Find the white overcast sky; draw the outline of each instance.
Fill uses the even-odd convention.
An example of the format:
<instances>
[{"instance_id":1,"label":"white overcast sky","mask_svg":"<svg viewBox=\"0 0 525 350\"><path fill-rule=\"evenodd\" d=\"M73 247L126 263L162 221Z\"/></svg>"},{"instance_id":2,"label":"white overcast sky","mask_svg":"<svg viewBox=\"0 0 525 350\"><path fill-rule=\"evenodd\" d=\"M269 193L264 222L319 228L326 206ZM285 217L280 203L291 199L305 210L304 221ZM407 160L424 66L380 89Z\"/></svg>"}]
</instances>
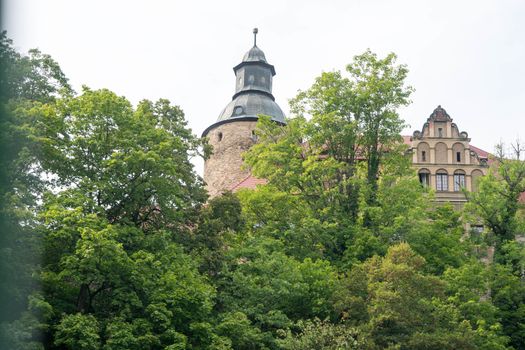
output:
<instances>
[{"instance_id":1,"label":"white overcast sky","mask_svg":"<svg viewBox=\"0 0 525 350\"><path fill-rule=\"evenodd\" d=\"M107 88L126 97L135 104L143 98L152 99L165 98L182 107L191 128L198 135L215 120L233 95L235 79L232 69L252 45L252 27L259 27L258 46L265 52L267 60L277 68L273 93L284 112L288 115L288 101L300 89L306 89L322 71L340 70L356 56L368 48L381 55L394 51L410 70L408 82L417 90L412 96L413 103L399 112L409 126L404 135L420 128L438 103L444 107L462 131L468 131L472 144L491 152L497 142L525 138L525 114L523 106L525 99L525 0L432 1L359 0L293 1L237 1L99 0L3 0L3 25L19 51L36 48L55 57L77 92L83 84L93 88Z\"/></svg>"}]
</instances>

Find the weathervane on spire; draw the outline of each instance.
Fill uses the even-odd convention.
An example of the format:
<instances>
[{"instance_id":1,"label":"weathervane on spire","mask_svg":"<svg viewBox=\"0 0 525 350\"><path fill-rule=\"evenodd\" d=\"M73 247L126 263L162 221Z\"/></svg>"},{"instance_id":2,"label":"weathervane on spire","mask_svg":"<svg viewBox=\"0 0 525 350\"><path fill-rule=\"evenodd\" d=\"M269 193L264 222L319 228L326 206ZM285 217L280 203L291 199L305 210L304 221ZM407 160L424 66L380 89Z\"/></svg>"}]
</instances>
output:
<instances>
[{"instance_id":1,"label":"weathervane on spire","mask_svg":"<svg viewBox=\"0 0 525 350\"><path fill-rule=\"evenodd\" d=\"M253 30L254 38L254 46L256 46L256 37L258 32L258 28L254 28Z\"/></svg>"}]
</instances>

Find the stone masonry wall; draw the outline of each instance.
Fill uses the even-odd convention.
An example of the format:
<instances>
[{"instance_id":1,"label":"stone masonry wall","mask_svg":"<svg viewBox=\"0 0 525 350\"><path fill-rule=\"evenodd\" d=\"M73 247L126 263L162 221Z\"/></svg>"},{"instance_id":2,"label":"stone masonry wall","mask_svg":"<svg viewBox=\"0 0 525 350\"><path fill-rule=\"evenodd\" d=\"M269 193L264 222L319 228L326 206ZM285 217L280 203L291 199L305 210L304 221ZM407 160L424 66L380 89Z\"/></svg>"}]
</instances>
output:
<instances>
[{"instance_id":1,"label":"stone masonry wall","mask_svg":"<svg viewBox=\"0 0 525 350\"><path fill-rule=\"evenodd\" d=\"M250 148L255 142L252 132L255 130L257 121L238 121L220 125L208 132L209 143L213 146L213 155L205 162L204 171L204 180L206 183L206 187L211 198L221 194L223 192L229 190L248 176L250 171L242 167L243 163L242 154Z\"/></svg>"}]
</instances>

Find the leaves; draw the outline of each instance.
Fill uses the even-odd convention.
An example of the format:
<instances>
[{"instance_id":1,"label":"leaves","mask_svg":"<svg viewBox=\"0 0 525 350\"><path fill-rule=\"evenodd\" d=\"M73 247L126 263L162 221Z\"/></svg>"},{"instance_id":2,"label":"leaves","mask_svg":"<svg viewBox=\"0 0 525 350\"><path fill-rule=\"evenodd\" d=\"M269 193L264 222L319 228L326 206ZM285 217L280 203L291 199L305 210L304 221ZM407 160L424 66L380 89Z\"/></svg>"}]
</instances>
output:
<instances>
[{"instance_id":1,"label":"leaves","mask_svg":"<svg viewBox=\"0 0 525 350\"><path fill-rule=\"evenodd\" d=\"M7 200L0 213L9 216L8 232L2 236L9 244L1 252L10 269L4 275L23 284L4 287L12 304L0 326L6 348L39 349L435 349L522 349L524 336L523 246L512 240L524 220L516 197L522 190L521 162L501 158L501 168L480 181L480 192L472 195L471 212L480 216L500 239L497 253L504 257L488 265L477 260L473 239L464 236L462 214L447 206L433 207L430 193L420 186L398 136L403 124L396 109L409 103L412 88L405 85L408 68L397 64L394 53L381 58L368 50L348 64L346 72L325 72L291 102L294 117L283 128L262 115L257 130L259 142L244 156L253 173L268 180L268 185L216 198L207 203L202 181L195 173L189 159L207 154L209 146L189 131L182 110L166 100L142 101L134 108L128 100L106 89L72 92L58 64L46 55L34 50L26 56L16 53L4 33L1 42L2 59L11 62L2 68L9 78L3 100L10 117L1 125L4 137L22 139L8 150L4 172L10 186L1 196Z\"/></svg>"}]
</instances>

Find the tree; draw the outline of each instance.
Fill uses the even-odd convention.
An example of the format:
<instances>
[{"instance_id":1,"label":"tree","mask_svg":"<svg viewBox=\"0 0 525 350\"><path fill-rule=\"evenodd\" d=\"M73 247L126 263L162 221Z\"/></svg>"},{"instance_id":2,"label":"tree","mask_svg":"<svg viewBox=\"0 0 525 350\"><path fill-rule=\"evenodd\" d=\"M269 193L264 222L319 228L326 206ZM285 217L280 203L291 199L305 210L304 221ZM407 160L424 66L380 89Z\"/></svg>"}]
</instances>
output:
<instances>
[{"instance_id":1,"label":"tree","mask_svg":"<svg viewBox=\"0 0 525 350\"><path fill-rule=\"evenodd\" d=\"M107 90L93 91L85 87L83 94L77 97L66 97L54 103L31 109L27 113L37 119L31 128L32 137L41 145L40 159L43 169L56 176L56 186L65 186L86 194L98 208L103 208L106 216L110 222L129 222L137 226L157 227L168 217L179 222L185 221L183 215L187 210L202 202L205 198L201 179L197 177L188 158L197 155L201 143L187 128L182 111L165 100L156 102L142 101L134 111L128 101Z\"/></svg>"},{"instance_id":2,"label":"tree","mask_svg":"<svg viewBox=\"0 0 525 350\"><path fill-rule=\"evenodd\" d=\"M100 349L99 325L97 319L90 315L75 314L73 315L69 315L63 318L60 324L57 326L57 330L55 342L56 345L64 345L69 349L96 350Z\"/></svg>"},{"instance_id":3,"label":"tree","mask_svg":"<svg viewBox=\"0 0 525 350\"><path fill-rule=\"evenodd\" d=\"M62 94L72 94L72 89L57 62L48 55L43 54L36 50L30 50L28 54L21 54L15 51L5 31L0 34L0 221L0 278L3 282L0 288L0 307L3 311L0 320L5 328L10 328L9 335L30 334L29 340L40 340L39 327L32 312L25 309L31 307L31 293L39 287L32 277L39 266L41 238L36 233L35 213L44 187L37 157L38 147L29 135L26 122L21 111L56 99ZM33 330L26 333L27 328Z\"/></svg>"},{"instance_id":4,"label":"tree","mask_svg":"<svg viewBox=\"0 0 525 350\"><path fill-rule=\"evenodd\" d=\"M384 258L376 256L368 260L361 266L356 266L355 269L362 269L366 276L366 280L359 279L360 283L367 283L359 289L367 291L366 302L368 321L361 326L374 343L375 348L382 349L387 348L430 349L507 349L508 338L502 335L498 323L488 317L489 324L485 325L486 320L482 316L494 316L490 313L476 316L482 322L477 322L475 330L469 319L462 316L457 305L450 304L446 296L446 283L438 277L426 274L424 270L425 260L413 251L408 244L402 243L391 247Z\"/></svg>"},{"instance_id":5,"label":"tree","mask_svg":"<svg viewBox=\"0 0 525 350\"><path fill-rule=\"evenodd\" d=\"M317 319L311 321L300 322L299 326L301 330L300 334L295 335L290 332L287 333L285 338L279 341L280 346L284 349L291 350L308 350L312 349L329 350L347 349L349 350L366 349L369 345L362 335L357 329L341 324L333 324Z\"/></svg>"},{"instance_id":6,"label":"tree","mask_svg":"<svg viewBox=\"0 0 525 350\"><path fill-rule=\"evenodd\" d=\"M399 136L404 124L395 110L410 103L409 97L413 90L410 86L406 87L405 82L408 72L406 65L395 66L397 57L394 53L390 53L383 59L378 59L377 55L368 50L361 55L355 57L353 63L346 67L354 84L353 89L353 106L352 111L357 121L359 121L362 141L360 145L367 163L367 180L370 190L367 200L368 204L373 204L375 200L375 192L377 188L377 181L380 169L381 159L395 141L399 141Z\"/></svg>"},{"instance_id":7,"label":"tree","mask_svg":"<svg viewBox=\"0 0 525 350\"><path fill-rule=\"evenodd\" d=\"M289 255L301 260L308 257L313 259L332 258L331 252L337 249L334 237L335 233L335 227L332 223L324 222L316 218L308 204L298 196L281 191L272 185L265 185L256 191L242 190L237 193L242 204L243 216L246 222L246 231L258 237L268 237L282 241L284 250Z\"/></svg>"},{"instance_id":8,"label":"tree","mask_svg":"<svg viewBox=\"0 0 525 350\"><path fill-rule=\"evenodd\" d=\"M396 65L397 56L391 53L382 59L368 49L362 54L354 57L354 61L345 67L350 77L343 77L341 72L323 73L309 90L300 93L292 102L292 110L299 116L310 115L313 135L308 141L326 150L326 153L347 164L349 168L342 174L351 177L355 163L360 158L366 161L366 178L369 189L367 203L372 205L375 200L375 192L382 158L398 139L404 124L397 114L396 109L410 103L409 97L414 88L404 85L409 69L404 65Z\"/></svg>"},{"instance_id":9,"label":"tree","mask_svg":"<svg viewBox=\"0 0 525 350\"><path fill-rule=\"evenodd\" d=\"M494 242L496 249L496 261L505 262L505 257L502 253L501 246L507 242L515 239L517 234L522 234L525 230L525 221L523 215L520 211L523 212L523 203L520 202L520 197L525 191L525 161L519 158L522 156L520 144L518 140L514 146L514 155L509 157L505 152L502 144L497 147L497 154L493 164L487 175L478 179L478 191L474 192L468 193L469 202L466 209L476 217L480 218L494 236L495 240Z\"/></svg>"},{"instance_id":10,"label":"tree","mask_svg":"<svg viewBox=\"0 0 525 350\"><path fill-rule=\"evenodd\" d=\"M274 239L264 238L247 239L237 247L231 249L229 256L229 263L221 273L221 277L217 283L219 292L217 308L222 312L231 313L241 312L246 315L252 324L263 332L262 341L266 346L275 347L275 338L277 330L289 328L296 321L315 317L324 318L335 318L336 314L331 304L331 297L335 290L338 278L336 271L327 261L320 260L314 261L308 258L299 261L284 254L282 244Z\"/></svg>"},{"instance_id":11,"label":"tree","mask_svg":"<svg viewBox=\"0 0 525 350\"><path fill-rule=\"evenodd\" d=\"M233 193L224 193L223 195L213 198L204 206L200 210L197 216L193 222L193 228L182 232L174 238L185 248L187 253L192 255L200 264L199 270L207 275L212 279L216 278L220 273L226 263L226 256L230 245L230 241L235 241L236 237L244 233L244 222L241 212L241 204L238 198Z\"/></svg>"},{"instance_id":12,"label":"tree","mask_svg":"<svg viewBox=\"0 0 525 350\"><path fill-rule=\"evenodd\" d=\"M49 55L41 53L38 49L29 50L28 55L23 55L15 51L12 46L13 42L7 36L7 31L0 31L0 59L2 63L2 67L0 85L3 92L2 97L7 100L11 99L18 100L22 99L30 101L48 102L53 100L61 94L73 92L67 78L56 61Z\"/></svg>"},{"instance_id":13,"label":"tree","mask_svg":"<svg viewBox=\"0 0 525 350\"><path fill-rule=\"evenodd\" d=\"M9 209L11 228L9 232L9 247L2 256L16 263L15 259L25 257L23 268L12 269L13 278L21 270L29 281L23 291L11 289L20 305L30 293L28 311L11 314L1 329L12 334L12 344L50 348L132 348L141 344L140 348L176 347L182 344L201 346L224 343L208 322L215 291L199 273L197 267L175 242L174 236L188 230L190 221L206 198L201 180L195 173L188 158L200 155L201 142L187 129L182 110L165 99L155 102L143 101L134 109L126 99L106 90L93 91L85 87L81 95L74 95L57 63L48 56L35 51L24 57L11 49L11 42L2 34L2 59L9 62L2 78L8 77L2 105L9 117L2 120L2 132L15 134L23 141L9 146L8 190L1 195L10 200L10 205L2 208L3 215ZM23 244L26 237L30 243L23 246L36 249L27 254L12 249L13 243ZM27 266L27 256L35 256L34 266ZM37 270L38 256L43 259ZM35 282L41 283L41 293Z\"/></svg>"},{"instance_id":14,"label":"tree","mask_svg":"<svg viewBox=\"0 0 525 350\"><path fill-rule=\"evenodd\" d=\"M414 250L420 255L425 258L426 263L425 268L428 272L436 274L441 274L448 268L461 266L466 261L471 249L470 241L462 238L464 234L464 224L461 219L461 212L456 211L451 205L440 205L430 210L417 220L411 221L414 226L409 230L406 236L406 240Z\"/></svg>"},{"instance_id":15,"label":"tree","mask_svg":"<svg viewBox=\"0 0 525 350\"><path fill-rule=\"evenodd\" d=\"M44 250L41 278L46 298L56 314L66 316L50 321L64 323L74 314L94 316L100 324L99 337L105 349L131 348L141 345L153 349L169 346L206 346L214 341L214 331L207 321L212 308L215 291L199 273L196 265L175 242L175 236L187 232L189 220L198 210L205 197L200 178L196 177L188 157L198 153L199 142L186 127L182 111L165 100L155 102L143 101L134 110L126 99L106 90L93 91L85 88L81 96L68 96L25 111L37 123L29 128L33 139L41 144L39 160L43 169L53 176L54 193L45 193L39 218ZM76 335L68 333L65 327L59 345L74 342ZM51 329L50 338L60 335Z\"/></svg>"},{"instance_id":16,"label":"tree","mask_svg":"<svg viewBox=\"0 0 525 350\"><path fill-rule=\"evenodd\" d=\"M284 231L272 233L284 237L303 237L315 247L315 255L335 261L347 252L353 255L354 250L348 250L361 236L371 236L364 248L364 258L386 251L386 247L396 239L386 233L382 236L381 230L389 227L397 214L389 208L401 209L401 205L391 206L392 201L388 201L387 192L408 187L406 182L415 181L400 142L399 133L404 124L397 114L396 108L408 104L412 88L406 86L404 81L408 71L404 65L395 65L396 56L392 53L382 60L367 50L347 66L347 77L340 72L323 73L308 90L300 92L291 102L291 108L294 115L285 126L276 125L268 118L260 117L257 132L259 141L245 154L245 161L256 176L267 179L269 184L286 202L301 208L302 214L289 228L282 220L278 227ZM411 201L398 201L404 205L416 207L422 192L417 186ZM381 175L391 171L403 177L399 182L393 176L381 181ZM251 205L248 210L253 210L255 215L265 209ZM256 231L262 232L273 225L267 222ZM305 249L301 248L295 254L306 256ZM267 203L274 202L266 191ZM378 200L379 191L384 191L385 196ZM266 201L258 200L258 204L263 205ZM301 241L294 238L294 245ZM407 221L406 228L411 227Z\"/></svg>"}]
</instances>

